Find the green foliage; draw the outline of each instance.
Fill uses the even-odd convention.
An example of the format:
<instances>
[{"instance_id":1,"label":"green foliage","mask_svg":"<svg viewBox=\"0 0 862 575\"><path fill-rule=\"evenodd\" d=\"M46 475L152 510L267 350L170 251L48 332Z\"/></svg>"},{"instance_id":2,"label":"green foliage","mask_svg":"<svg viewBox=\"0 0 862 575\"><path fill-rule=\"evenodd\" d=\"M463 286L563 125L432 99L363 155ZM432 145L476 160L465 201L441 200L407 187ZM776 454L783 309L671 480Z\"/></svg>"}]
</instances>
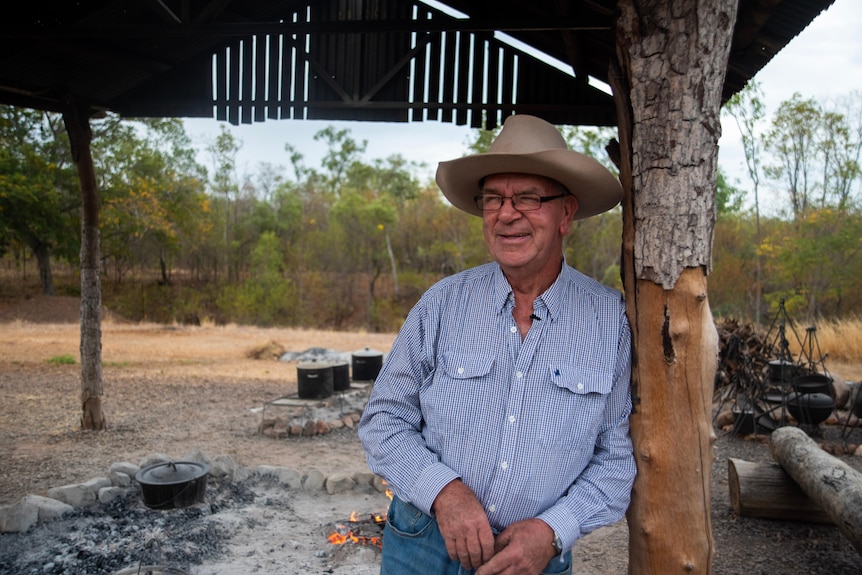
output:
<instances>
[{"instance_id":1,"label":"green foliage","mask_svg":"<svg viewBox=\"0 0 862 575\"><path fill-rule=\"evenodd\" d=\"M93 122L93 150L101 202L103 302L115 313L133 320L182 323L229 322L394 332L425 289L442 277L490 260L482 235L482 220L451 207L434 185L417 182L417 166L398 155L366 161L366 142L354 140L348 130L324 129L315 136L329 147L320 165L307 167L296 147L285 145L285 160L294 170L291 179L281 167L261 164L255 172L240 172L236 157L242 146L226 126L206 148L208 170L202 167L180 120L126 120L110 116ZM862 273L860 175L862 95L824 104L795 96L772 118L766 118L760 88L754 82L726 105L742 131L750 183L730 182L723 171L717 172L713 267L709 282L712 312L742 318L755 316L760 291L767 306L783 300L794 314L808 316L862 313L862 294L854 285ZM7 268L32 274L26 253L36 254L41 272L59 259L78 266L80 193L60 117L0 107L0 255L6 253ZM621 208L574 223L565 242L565 261L596 279L620 288ZM613 170L604 148L615 135L611 129L561 128L570 147L597 158ZM475 131L464 153L485 152L500 128ZM772 203L768 218L762 215L759 194L766 189L778 193L786 211ZM62 284L61 293L76 294L80 279Z\"/></svg>"},{"instance_id":2,"label":"green foliage","mask_svg":"<svg viewBox=\"0 0 862 575\"><path fill-rule=\"evenodd\" d=\"M77 363L75 357L69 354L64 354L62 355L54 356L45 361L48 363L56 365L73 365Z\"/></svg>"},{"instance_id":3,"label":"green foliage","mask_svg":"<svg viewBox=\"0 0 862 575\"><path fill-rule=\"evenodd\" d=\"M251 255L251 275L241 285L226 285L216 302L228 321L245 324L251 324L267 326L280 325L293 325L296 315L296 301L297 291L293 282L283 276L282 264L283 260L278 239L273 232L264 232L258 241Z\"/></svg>"}]
</instances>

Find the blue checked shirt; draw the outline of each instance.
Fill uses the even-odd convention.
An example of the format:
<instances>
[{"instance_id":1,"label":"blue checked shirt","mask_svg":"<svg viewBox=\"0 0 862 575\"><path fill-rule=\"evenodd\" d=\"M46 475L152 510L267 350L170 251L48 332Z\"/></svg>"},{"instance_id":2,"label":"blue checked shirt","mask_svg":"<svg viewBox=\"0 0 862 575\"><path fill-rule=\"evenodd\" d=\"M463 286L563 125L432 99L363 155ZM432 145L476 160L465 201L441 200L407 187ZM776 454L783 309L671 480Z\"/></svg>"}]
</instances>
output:
<instances>
[{"instance_id":1,"label":"blue checked shirt","mask_svg":"<svg viewBox=\"0 0 862 575\"><path fill-rule=\"evenodd\" d=\"M498 531L522 519L538 517L553 527L567 549L586 533L622 518L628 505L635 469L628 421L631 405L629 385L631 336L620 293L598 283L565 264L556 282L533 303L537 317L523 341L513 319L513 293L499 266L494 262L448 277L429 288L409 314L377 378L358 429L372 471L384 478L397 496L429 514L436 496L446 484L458 477L473 490L484 507L492 527Z\"/></svg>"}]
</instances>

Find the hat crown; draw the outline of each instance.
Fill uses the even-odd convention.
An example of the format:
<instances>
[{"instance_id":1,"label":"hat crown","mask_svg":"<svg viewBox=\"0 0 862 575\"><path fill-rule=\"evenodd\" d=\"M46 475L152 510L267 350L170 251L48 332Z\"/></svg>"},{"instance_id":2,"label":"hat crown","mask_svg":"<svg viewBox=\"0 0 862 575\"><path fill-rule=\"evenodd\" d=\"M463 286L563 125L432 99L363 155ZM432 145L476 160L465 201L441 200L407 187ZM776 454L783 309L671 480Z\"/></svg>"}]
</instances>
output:
<instances>
[{"instance_id":1,"label":"hat crown","mask_svg":"<svg viewBox=\"0 0 862 575\"><path fill-rule=\"evenodd\" d=\"M489 147L488 153L521 154L529 154L552 149L559 149L568 150L568 146L560 133L555 126L537 117L525 115L512 115L507 118L501 131Z\"/></svg>"}]
</instances>

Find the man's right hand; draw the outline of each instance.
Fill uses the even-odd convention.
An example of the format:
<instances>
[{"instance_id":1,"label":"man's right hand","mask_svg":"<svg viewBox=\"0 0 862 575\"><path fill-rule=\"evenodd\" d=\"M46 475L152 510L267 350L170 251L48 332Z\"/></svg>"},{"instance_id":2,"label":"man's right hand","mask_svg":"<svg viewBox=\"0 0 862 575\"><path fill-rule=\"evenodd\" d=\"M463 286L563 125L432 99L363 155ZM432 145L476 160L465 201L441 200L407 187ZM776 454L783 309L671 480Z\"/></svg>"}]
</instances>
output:
<instances>
[{"instance_id":1,"label":"man's right hand","mask_svg":"<svg viewBox=\"0 0 862 575\"><path fill-rule=\"evenodd\" d=\"M432 506L441 533L444 539L449 557L453 560L460 562L465 569L476 569L489 560L494 554L494 536L484 509L471 489L457 478L445 486L437 496Z\"/></svg>"}]
</instances>

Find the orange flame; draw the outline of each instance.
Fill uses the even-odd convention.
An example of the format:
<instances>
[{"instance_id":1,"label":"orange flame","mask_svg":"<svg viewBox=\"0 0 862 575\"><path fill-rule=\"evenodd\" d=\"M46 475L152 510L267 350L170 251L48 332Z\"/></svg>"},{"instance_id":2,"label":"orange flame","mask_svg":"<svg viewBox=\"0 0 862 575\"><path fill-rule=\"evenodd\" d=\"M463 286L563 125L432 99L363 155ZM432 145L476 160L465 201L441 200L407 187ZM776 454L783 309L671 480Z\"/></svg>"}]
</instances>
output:
<instances>
[{"instance_id":1,"label":"orange flame","mask_svg":"<svg viewBox=\"0 0 862 575\"><path fill-rule=\"evenodd\" d=\"M337 545L342 545L349 542L358 544L373 545L378 547L382 547L382 537L377 537L357 536L344 525L336 525L337 530L326 536L330 544ZM377 524L385 523L387 517L386 513L373 513L368 516ZM356 511L352 511L349 518L349 523L356 523L361 521L360 514ZM384 494L391 500L394 497L392 491L386 487ZM385 479L382 484L386 485Z\"/></svg>"}]
</instances>

